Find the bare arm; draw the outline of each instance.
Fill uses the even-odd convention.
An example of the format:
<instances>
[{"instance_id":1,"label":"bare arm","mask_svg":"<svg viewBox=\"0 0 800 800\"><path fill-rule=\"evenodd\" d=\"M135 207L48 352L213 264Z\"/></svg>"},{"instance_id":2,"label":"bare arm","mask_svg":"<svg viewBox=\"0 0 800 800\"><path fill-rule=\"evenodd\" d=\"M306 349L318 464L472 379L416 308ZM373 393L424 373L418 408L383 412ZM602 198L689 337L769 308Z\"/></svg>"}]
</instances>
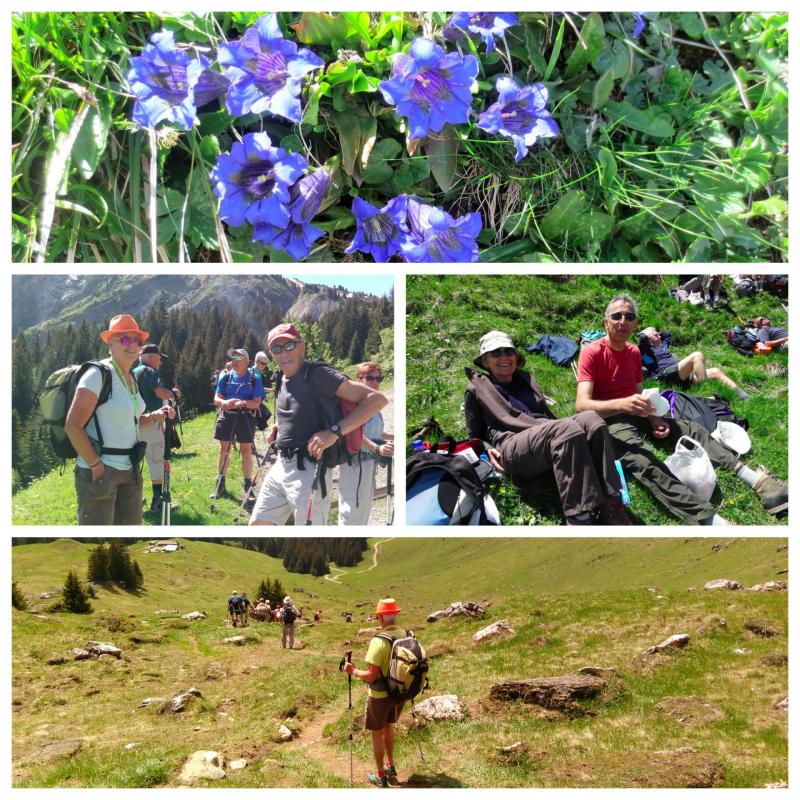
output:
<instances>
[{"instance_id":1,"label":"bare arm","mask_svg":"<svg viewBox=\"0 0 800 800\"><path fill-rule=\"evenodd\" d=\"M379 666L372 664L368 664L368 669L364 670L358 670L352 662L347 662L345 665L345 671L349 674L368 683L374 682L380 675Z\"/></svg>"},{"instance_id":2,"label":"bare arm","mask_svg":"<svg viewBox=\"0 0 800 800\"><path fill-rule=\"evenodd\" d=\"M76 451L86 463L90 465L99 460L93 444L85 430L86 425L94 412L97 405L98 397L95 393L86 388L79 388L75 393L73 400L65 421L65 432ZM93 477L99 477L103 472L98 466L93 472Z\"/></svg>"}]
</instances>

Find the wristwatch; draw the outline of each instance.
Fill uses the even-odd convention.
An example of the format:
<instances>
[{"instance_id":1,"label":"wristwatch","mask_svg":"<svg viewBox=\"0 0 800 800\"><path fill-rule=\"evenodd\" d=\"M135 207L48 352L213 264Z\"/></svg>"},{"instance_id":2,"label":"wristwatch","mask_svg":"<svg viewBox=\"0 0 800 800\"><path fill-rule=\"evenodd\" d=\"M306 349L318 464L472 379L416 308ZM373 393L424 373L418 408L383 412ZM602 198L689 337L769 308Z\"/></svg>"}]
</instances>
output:
<instances>
[{"instance_id":1,"label":"wristwatch","mask_svg":"<svg viewBox=\"0 0 800 800\"><path fill-rule=\"evenodd\" d=\"M339 424L335 423L330 426L330 430L336 435L338 439L344 438L344 435Z\"/></svg>"}]
</instances>

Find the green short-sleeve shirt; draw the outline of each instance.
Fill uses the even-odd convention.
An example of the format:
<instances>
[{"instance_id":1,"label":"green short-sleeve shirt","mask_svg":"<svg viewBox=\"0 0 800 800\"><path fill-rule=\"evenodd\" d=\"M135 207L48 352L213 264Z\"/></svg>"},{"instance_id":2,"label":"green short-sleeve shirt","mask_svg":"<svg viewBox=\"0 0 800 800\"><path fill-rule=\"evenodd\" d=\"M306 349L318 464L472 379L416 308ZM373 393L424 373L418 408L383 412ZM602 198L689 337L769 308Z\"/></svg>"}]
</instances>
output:
<instances>
[{"instance_id":1,"label":"green short-sleeve shirt","mask_svg":"<svg viewBox=\"0 0 800 800\"><path fill-rule=\"evenodd\" d=\"M376 636L371 641L369 645L365 660L369 664L378 666L381 676L388 676L391 655L392 645L387 641ZM375 689L368 687L369 696L377 699L388 697L388 692ZM393 625L383 629L381 632L397 634L404 634L403 630L397 626Z\"/></svg>"}]
</instances>

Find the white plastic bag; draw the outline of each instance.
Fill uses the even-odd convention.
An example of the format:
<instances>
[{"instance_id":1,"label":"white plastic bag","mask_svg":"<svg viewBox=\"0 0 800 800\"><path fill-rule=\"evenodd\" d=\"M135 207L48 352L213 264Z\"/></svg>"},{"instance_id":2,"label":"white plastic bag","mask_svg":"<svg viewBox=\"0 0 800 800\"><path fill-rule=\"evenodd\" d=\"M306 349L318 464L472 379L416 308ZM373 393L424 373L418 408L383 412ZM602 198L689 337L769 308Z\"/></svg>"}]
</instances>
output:
<instances>
[{"instance_id":1,"label":"white plastic bag","mask_svg":"<svg viewBox=\"0 0 800 800\"><path fill-rule=\"evenodd\" d=\"M708 455L704 448L693 439L687 436L682 436L677 442L674 453L665 459L664 463L676 478L704 500L710 500L717 482L715 471Z\"/></svg>"}]
</instances>

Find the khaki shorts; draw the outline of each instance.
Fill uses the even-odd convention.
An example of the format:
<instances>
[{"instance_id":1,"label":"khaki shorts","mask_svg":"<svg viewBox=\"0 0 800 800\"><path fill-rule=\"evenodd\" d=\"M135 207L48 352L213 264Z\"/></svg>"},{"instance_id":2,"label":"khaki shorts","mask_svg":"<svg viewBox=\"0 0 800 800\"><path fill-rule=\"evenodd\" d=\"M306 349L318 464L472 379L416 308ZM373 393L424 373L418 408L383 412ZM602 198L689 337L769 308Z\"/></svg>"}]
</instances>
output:
<instances>
[{"instance_id":1,"label":"khaki shorts","mask_svg":"<svg viewBox=\"0 0 800 800\"><path fill-rule=\"evenodd\" d=\"M297 468L296 456L287 459L280 454L262 483L251 517L251 522L256 520L277 525L285 525L293 516L295 525L300 526L305 524L307 516L309 499L312 494L312 488L316 464L309 459L305 459L305 467L302 471ZM327 520L331 497L330 490L323 500L318 489L314 492L312 507L312 525L324 525Z\"/></svg>"},{"instance_id":2,"label":"khaki shorts","mask_svg":"<svg viewBox=\"0 0 800 800\"><path fill-rule=\"evenodd\" d=\"M365 729L370 730L381 730L390 724L396 723L401 715L405 701L397 701L390 698L378 698L368 697L366 706L365 725Z\"/></svg>"}]
</instances>

